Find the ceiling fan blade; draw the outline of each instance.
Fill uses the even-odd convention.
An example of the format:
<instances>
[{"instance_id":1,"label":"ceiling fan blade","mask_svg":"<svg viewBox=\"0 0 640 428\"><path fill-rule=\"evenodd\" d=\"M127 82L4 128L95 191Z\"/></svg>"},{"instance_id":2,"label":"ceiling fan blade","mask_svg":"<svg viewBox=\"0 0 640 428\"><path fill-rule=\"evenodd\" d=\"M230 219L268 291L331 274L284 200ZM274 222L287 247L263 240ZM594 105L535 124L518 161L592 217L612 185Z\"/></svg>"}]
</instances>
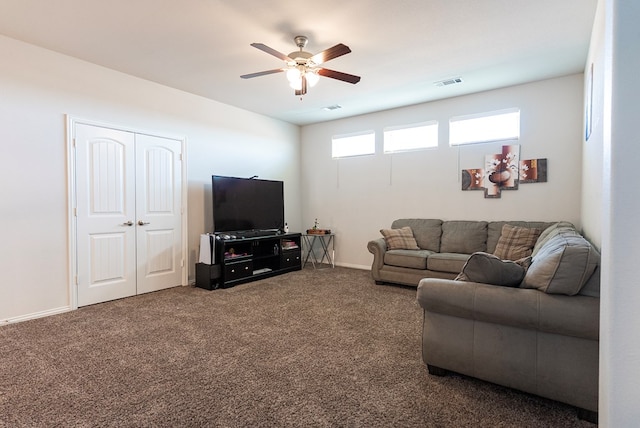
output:
<instances>
[{"instance_id":1,"label":"ceiling fan blade","mask_svg":"<svg viewBox=\"0 0 640 428\"><path fill-rule=\"evenodd\" d=\"M344 44L340 43L317 54L312 56L309 60L318 65L330 60L349 53L351 52L350 48Z\"/></svg>"},{"instance_id":2,"label":"ceiling fan blade","mask_svg":"<svg viewBox=\"0 0 640 428\"><path fill-rule=\"evenodd\" d=\"M324 68L320 68L317 72L319 75L343 81L350 83L355 84L359 82L361 78L360 76L353 75L345 73Z\"/></svg>"},{"instance_id":3,"label":"ceiling fan blade","mask_svg":"<svg viewBox=\"0 0 640 428\"><path fill-rule=\"evenodd\" d=\"M274 56L284 61L289 62L294 61L290 57L268 46L261 43L253 43L250 45L256 48Z\"/></svg>"},{"instance_id":4,"label":"ceiling fan blade","mask_svg":"<svg viewBox=\"0 0 640 428\"><path fill-rule=\"evenodd\" d=\"M241 75L240 77L244 79L247 79L262 76L276 73L281 72L285 70L284 68L278 68L280 69L275 69L259 72L249 74Z\"/></svg>"}]
</instances>

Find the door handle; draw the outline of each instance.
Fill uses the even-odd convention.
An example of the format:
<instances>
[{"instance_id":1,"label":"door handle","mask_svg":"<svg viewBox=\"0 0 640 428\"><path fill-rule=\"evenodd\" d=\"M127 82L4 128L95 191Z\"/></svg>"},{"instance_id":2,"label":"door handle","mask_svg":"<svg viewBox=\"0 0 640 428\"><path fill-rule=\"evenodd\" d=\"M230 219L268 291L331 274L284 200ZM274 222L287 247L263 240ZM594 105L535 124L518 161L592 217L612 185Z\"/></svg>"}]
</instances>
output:
<instances>
[{"instance_id":1,"label":"door handle","mask_svg":"<svg viewBox=\"0 0 640 428\"><path fill-rule=\"evenodd\" d=\"M134 224L133 221L129 220L129 221L123 223L122 225L128 226L132 226Z\"/></svg>"},{"instance_id":2,"label":"door handle","mask_svg":"<svg viewBox=\"0 0 640 428\"><path fill-rule=\"evenodd\" d=\"M146 225L151 223L149 222L145 222L141 220L139 222L138 220L138 225L141 226Z\"/></svg>"}]
</instances>

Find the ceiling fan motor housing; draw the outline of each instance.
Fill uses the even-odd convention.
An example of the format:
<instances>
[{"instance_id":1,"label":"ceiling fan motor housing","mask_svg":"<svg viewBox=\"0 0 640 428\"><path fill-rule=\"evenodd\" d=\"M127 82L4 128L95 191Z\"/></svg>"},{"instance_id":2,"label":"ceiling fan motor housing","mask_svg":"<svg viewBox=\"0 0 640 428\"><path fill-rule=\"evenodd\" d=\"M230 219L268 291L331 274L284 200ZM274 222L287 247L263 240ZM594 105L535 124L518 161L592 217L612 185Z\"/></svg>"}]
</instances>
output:
<instances>
[{"instance_id":1,"label":"ceiling fan motor housing","mask_svg":"<svg viewBox=\"0 0 640 428\"><path fill-rule=\"evenodd\" d=\"M294 41L295 43L300 49L301 50L305 47L308 42L308 38L305 36L301 36L299 35L294 37Z\"/></svg>"},{"instance_id":2,"label":"ceiling fan motor housing","mask_svg":"<svg viewBox=\"0 0 640 428\"><path fill-rule=\"evenodd\" d=\"M292 59L299 65L305 65L309 62L311 62L307 60L313 56L311 53L303 51L293 51L295 52L291 52L288 56Z\"/></svg>"},{"instance_id":3,"label":"ceiling fan motor housing","mask_svg":"<svg viewBox=\"0 0 640 428\"><path fill-rule=\"evenodd\" d=\"M294 36L294 41L300 50L292 52L287 56L295 61L295 64L289 64L290 66L299 65L304 65L302 66L310 65L308 59L314 55L308 52L302 50L308 44L308 38L305 36Z\"/></svg>"}]
</instances>

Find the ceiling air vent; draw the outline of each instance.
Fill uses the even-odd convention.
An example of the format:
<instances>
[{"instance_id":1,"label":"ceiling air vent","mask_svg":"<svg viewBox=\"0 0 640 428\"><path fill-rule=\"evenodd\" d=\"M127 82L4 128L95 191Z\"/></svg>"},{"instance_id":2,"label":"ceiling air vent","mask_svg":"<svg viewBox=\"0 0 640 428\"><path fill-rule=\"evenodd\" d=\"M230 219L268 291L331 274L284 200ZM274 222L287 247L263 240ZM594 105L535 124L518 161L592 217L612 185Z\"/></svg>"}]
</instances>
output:
<instances>
[{"instance_id":1,"label":"ceiling air vent","mask_svg":"<svg viewBox=\"0 0 640 428\"><path fill-rule=\"evenodd\" d=\"M323 108L323 110L327 111L331 111L339 109L343 108L341 107L343 106L337 104L335 105L328 106Z\"/></svg>"},{"instance_id":2,"label":"ceiling air vent","mask_svg":"<svg viewBox=\"0 0 640 428\"><path fill-rule=\"evenodd\" d=\"M463 82L462 78L458 77L454 77L456 78L452 78L439 81L435 82L434 83L435 86L440 87L452 85L459 84Z\"/></svg>"}]
</instances>

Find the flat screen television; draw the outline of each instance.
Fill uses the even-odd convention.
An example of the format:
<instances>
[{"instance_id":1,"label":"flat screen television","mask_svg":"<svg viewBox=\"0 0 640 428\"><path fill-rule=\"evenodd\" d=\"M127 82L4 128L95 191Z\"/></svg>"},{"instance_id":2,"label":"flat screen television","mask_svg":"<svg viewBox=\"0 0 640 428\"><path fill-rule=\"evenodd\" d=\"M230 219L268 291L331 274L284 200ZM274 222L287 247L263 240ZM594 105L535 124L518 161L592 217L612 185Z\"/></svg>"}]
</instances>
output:
<instances>
[{"instance_id":1,"label":"flat screen television","mask_svg":"<svg viewBox=\"0 0 640 428\"><path fill-rule=\"evenodd\" d=\"M243 178L212 175L214 231L217 233L234 232L267 232L271 231L276 232L284 228L284 183L279 181L251 178Z\"/></svg>"}]
</instances>

